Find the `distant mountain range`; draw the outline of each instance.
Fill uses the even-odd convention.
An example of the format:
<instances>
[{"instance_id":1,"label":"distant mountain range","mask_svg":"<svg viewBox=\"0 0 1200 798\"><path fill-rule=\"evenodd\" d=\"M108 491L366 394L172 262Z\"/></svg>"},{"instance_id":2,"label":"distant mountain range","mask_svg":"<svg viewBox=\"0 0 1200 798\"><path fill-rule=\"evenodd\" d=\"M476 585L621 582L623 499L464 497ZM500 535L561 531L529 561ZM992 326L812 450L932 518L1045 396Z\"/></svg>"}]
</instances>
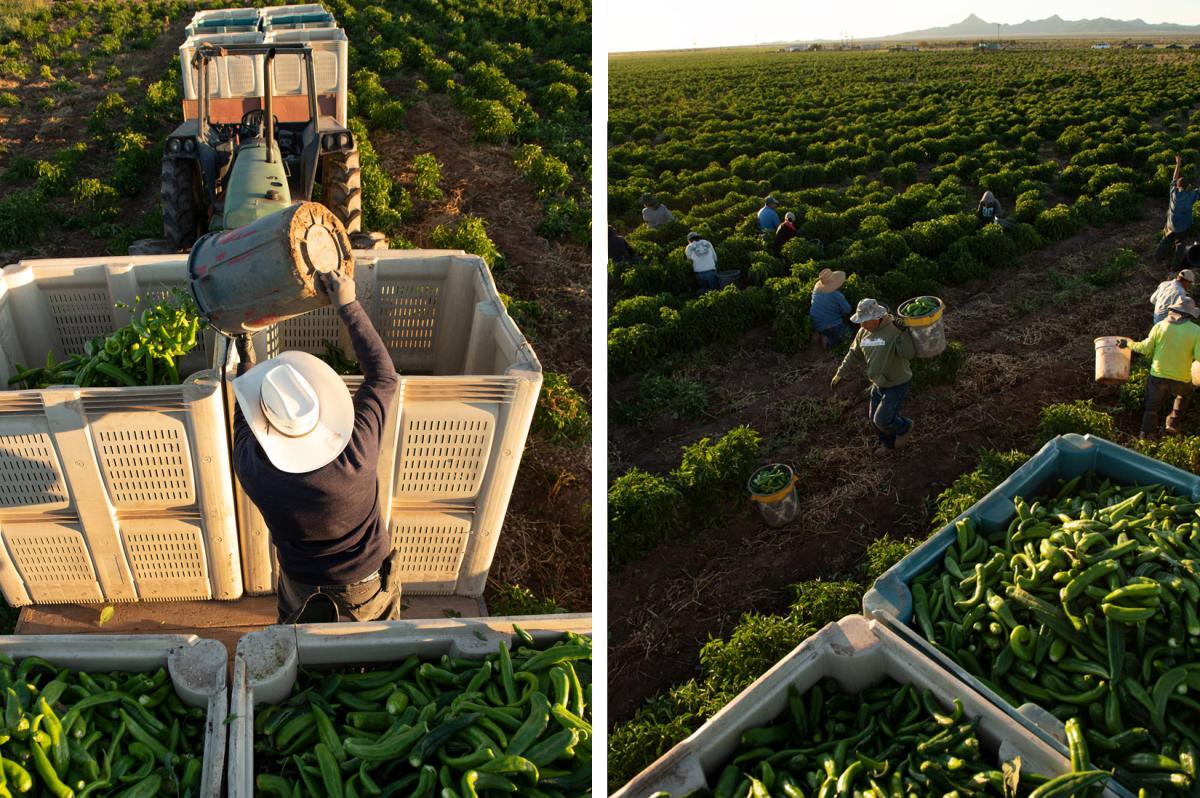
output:
<instances>
[{"instance_id":1,"label":"distant mountain range","mask_svg":"<svg viewBox=\"0 0 1200 798\"><path fill-rule=\"evenodd\" d=\"M1123 20L1104 18L1077 20L1064 20L1057 14L1041 20L1029 20L1015 24L997 24L988 22L972 14L960 22L946 26L876 37L871 40L906 40L994 38L998 33L1001 38L1086 36L1103 37L1161 35L1200 35L1200 25L1193 26L1170 23L1148 23L1141 19Z\"/></svg>"}]
</instances>

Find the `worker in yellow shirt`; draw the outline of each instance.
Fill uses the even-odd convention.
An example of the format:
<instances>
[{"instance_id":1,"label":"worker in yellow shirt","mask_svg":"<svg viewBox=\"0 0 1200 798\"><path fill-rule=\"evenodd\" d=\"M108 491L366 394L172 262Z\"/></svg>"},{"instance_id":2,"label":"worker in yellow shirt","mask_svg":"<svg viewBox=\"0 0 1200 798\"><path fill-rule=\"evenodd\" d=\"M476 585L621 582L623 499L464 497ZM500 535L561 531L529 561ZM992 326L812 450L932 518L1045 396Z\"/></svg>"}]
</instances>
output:
<instances>
[{"instance_id":1,"label":"worker in yellow shirt","mask_svg":"<svg viewBox=\"0 0 1200 798\"><path fill-rule=\"evenodd\" d=\"M1181 419L1187 408L1194 390L1191 379L1193 361L1200 361L1200 327L1194 322L1200 315L1200 310L1190 297L1180 297L1171 304L1166 318L1154 326L1145 340L1129 344L1124 338L1117 345L1122 348L1129 347L1133 351L1151 358L1150 374L1146 384L1141 436L1146 437L1157 433L1159 417L1168 399L1174 397L1173 409L1166 419L1166 432L1173 435L1180 434Z\"/></svg>"}]
</instances>

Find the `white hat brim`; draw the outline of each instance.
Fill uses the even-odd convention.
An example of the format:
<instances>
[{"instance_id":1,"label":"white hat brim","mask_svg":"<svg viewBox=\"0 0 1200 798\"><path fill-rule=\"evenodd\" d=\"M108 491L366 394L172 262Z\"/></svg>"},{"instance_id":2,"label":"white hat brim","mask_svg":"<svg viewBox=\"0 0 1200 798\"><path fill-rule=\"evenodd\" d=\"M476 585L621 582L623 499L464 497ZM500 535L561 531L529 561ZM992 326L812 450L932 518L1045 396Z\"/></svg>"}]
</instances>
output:
<instances>
[{"instance_id":1,"label":"white hat brim","mask_svg":"<svg viewBox=\"0 0 1200 798\"><path fill-rule=\"evenodd\" d=\"M289 351L255 366L232 382L235 396L248 425L270 462L279 470L289 473L306 473L314 471L335 460L349 443L354 427L354 409L352 396L342 377L323 361L307 352ZM293 437L285 435L270 424L260 405L261 386L269 370L278 364L287 364L296 369L313 388L319 402L319 419L314 429L305 435Z\"/></svg>"}]
</instances>

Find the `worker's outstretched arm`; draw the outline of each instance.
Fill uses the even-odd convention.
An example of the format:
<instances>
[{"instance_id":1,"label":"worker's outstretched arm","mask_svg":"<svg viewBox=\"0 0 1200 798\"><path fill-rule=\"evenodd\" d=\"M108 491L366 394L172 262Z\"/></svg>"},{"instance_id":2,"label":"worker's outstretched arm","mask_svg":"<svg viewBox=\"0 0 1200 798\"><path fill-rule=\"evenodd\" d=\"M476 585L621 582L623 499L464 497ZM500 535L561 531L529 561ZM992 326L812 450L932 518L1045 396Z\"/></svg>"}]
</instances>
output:
<instances>
[{"instance_id":1,"label":"worker's outstretched arm","mask_svg":"<svg viewBox=\"0 0 1200 798\"><path fill-rule=\"evenodd\" d=\"M339 271L318 275L320 284L336 308L340 317L347 328L354 351L365 379L369 382L394 380L398 377L395 368L383 342L356 297L354 280Z\"/></svg>"},{"instance_id":2,"label":"worker's outstretched arm","mask_svg":"<svg viewBox=\"0 0 1200 798\"><path fill-rule=\"evenodd\" d=\"M346 275L339 272L318 275L318 282L336 308L340 318L347 328L352 345L365 380L354 396L355 420L355 440L348 449L352 449L366 461L372 461L378 454L373 442L377 442L385 423L387 413L398 387L399 378L384 344L361 305L356 299L354 281Z\"/></svg>"},{"instance_id":3,"label":"worker's outstretched arm","mask_svg":"<svg viewBox=\"0 0 1200 798\"><path fill-rule=\"evenodd\" d=\"M1182 159L1180 155L1175 155L1175 168L1172 179L1172 187L1180 179L1181 171Z\"/></svg>"},{"instance_id":4,"label":"worker's outstretched arm","mask_svg":"<svg viewBox=\"0 0 1200 798\"><path fill-rule=\"evenodd\" d=\"M1151 331L1147 338L1141 341L1133 342L1129 342L1129 348L1133 351L1145 356L1149 356L1153 355L1160 329L1157 324Z\"/></svg>"}]
</instances>

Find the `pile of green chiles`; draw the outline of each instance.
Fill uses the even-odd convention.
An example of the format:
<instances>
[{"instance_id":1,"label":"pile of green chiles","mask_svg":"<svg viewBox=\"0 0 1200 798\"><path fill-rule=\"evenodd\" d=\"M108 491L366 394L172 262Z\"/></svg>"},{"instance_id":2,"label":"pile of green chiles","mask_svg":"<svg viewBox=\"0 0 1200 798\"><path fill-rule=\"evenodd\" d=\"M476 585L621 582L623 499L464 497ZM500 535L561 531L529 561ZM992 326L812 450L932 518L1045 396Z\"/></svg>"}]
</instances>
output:
<instances>
[{"instance_id":1,"label":"pile of green chiles","mask_svg":"<svg viewBox=\"0 0 1200 798\"><path fill-rule=\"evenodd\" d=\"M0 733L0 796L71 798L114 796L121 798L150 798L161 795L185 797L199 795L204 751L206 711L201 708L184 706L177 696L165 667L153 673L90 674L57 667L39 657L26 657L18 663L0 653L0 678L4 687L4 726Z\"/></svg>"},{"instance_id":2,"label":"pile of green chiles","mask_svg":"<svg viewBox=\"0 0 1200 798\"><path fill-rule=\"evenodd\" d=\"M776 493L787 487L789 479L788 469L781 465L774 465L755 474L751 481L751 488L756 494L768 495Z\"/></svg>"},{"instance_id":3,"label":"pile of green chiles","mask_svg":"<svg viewBox=\"0 0 1200 798\"><path fill-rule=\"evenodd\" d=\"M957 521L957 537L938 566L912 583L913 623L923 637L1014 706L1033 701L1061 719L1080 721L1095 764L1111 770L1122 785L1149 795L1187 793L1197 784L1197 754L1200 750L1200 661L1200 505L1160 485L1121 486L1088 473L1062 484L1055 495L1032 502L1014 498L1015 515L1007 528L985 535L968 519Z\"/></svg>"},{"instance_id":4,"label":"pile of green chiles","mask_svg":"<svg viewBox=\"0 0 1200 798\"><path fill-rule=\"evenodd\" d=\"M945 712L931 692L888 680L854 695L842 691L835 680L827 679L802 694L793 686L789 688L787 709L770 725L745 731L732 761L720 771L713 788L693 792L687 798L767 798L771 796L831 798L905 798L929 796L977 796L1049 798L1098 794L1109 774L1081 766L1053 779L1021 771L1020 758L999 764L982 749L976 732L978 720L966 717L961 700L954 699L953 708ZM670 798L669 793L659 792L651 798Z\"/></svg>"},{"instance_id":5,"label":"pile of green chiles","mask_svg":"<svg viewBox=\"0 0 1200 798\"><path fill-rule=\"evenodd\" d=\"M84 353L73 355L60 362L55 361L52 352L48 353L45 366L28 368L16 363L16 374L9 381L10 388L42 388L54 385L72 385L89 387L175 385L181 382L177 361L195 348L198 334L204 325L192 298L177 288L163 301L142 311L126 326L103 338L98 337L85 343Z\"/></svg>"},{"instance_id":6,"label":"pile of green chiles","mask_svg":"<svg viewBox=\"0 0 1200 798\"><path fill-rule=\"evenodd\" d=\"M901 307L899 312L902 317L911 318L920 318L931 314L937 311L940 307L940 303L937 298L928 296L923 296L905 303Z\"/></svg>"},{"instance_id":7,"label":"pile of green chiles","mask_svg":"<svg viewBox=\"0 0 1200 798\"><path fill-rule=\"evenodd\" d=\"M392 668L338 672L302 672L290 698L278 705L257 707L254 723L257 794L279 798L366 798L370 796L426 798L472 798L515 793L532 798L569 798L591 794L591 639L569 633L546 649L539 649L531 636L514 626L521 643L512 653L504 642L495 654L482 659L423 659L412 655Z\"/></svg>"}]
</instances>

